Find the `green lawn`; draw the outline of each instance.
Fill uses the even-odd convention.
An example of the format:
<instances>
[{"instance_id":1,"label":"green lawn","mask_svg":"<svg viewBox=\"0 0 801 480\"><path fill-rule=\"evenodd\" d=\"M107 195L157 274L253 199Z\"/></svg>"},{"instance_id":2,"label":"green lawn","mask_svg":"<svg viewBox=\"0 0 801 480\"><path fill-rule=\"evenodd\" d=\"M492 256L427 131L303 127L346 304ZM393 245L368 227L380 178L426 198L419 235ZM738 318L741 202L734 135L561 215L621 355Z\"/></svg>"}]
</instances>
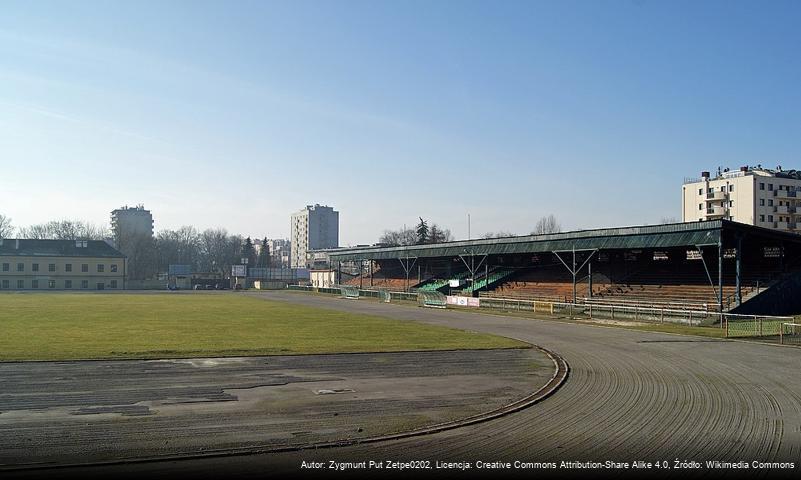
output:
<instances>
[{"instance_id":1,"label":"green lawn","mask_svg":"<svg viewBox=\"0 0 801 480\"><path fill-rule=\"evenodd\" d=\"M156 358L206 356L225 356L462 349L519 348L527 344L501 337L374 316L352 314L254 298L231 292L222 294L189 293L185 294L0 294L0 361L120 358Z\"/></svg>"}]
</instances>

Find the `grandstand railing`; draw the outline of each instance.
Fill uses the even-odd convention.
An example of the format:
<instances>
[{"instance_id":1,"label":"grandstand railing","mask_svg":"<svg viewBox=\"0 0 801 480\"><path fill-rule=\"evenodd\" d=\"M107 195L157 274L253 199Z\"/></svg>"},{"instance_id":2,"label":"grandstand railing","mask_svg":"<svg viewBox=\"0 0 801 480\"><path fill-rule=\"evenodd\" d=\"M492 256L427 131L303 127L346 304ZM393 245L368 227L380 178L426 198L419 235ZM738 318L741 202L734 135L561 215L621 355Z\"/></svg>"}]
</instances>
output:
<instances>
[{"instance_id":1,"label":"grandstand railing","mask_svg":"<svg viewBox=\"0 0 801 480\"><path fill-rule=\"evenodd\" d=\"M792 321L793 317L764 316L723 313L713 310L680 309L665 307L628 305L622 304L607 304L556 302L502 298L482 297L480 307L531 312L580 317L662 324L667 323L695 326L716 326L724 330L725 338L748 337L760 337L766 340L780 341L782 325ZM801 333L800 326L797 333Z\"/></svg>"},{"instance_id":2,"label":"grandstand railing","mask_svg":"<svg viewBox=\"0 0 801 480\"><path fill-rule=\"evenodd\" d=\"M682 309L665 307L624 304L608 304L557 302L544 300L532 300L515 298L481 297L479 308L538 313L592 319L606 319L615 321L686 325L691 326L714 326L723 330L723 336L727 338L752 338L769 342L801 344L801 325L793 317L734 314L712 310ZM400 300L420 302L420 292L392 292L385 290L367 290L361 289L358 295L384 300ZM333 294L341 294L341 288L330 288L290 285L288 290L315 292Z\"/></svg>"},{"instance_id":3,"label":"grandstand railing","mask_svg":"<svg viewBox=\"0 0 801 480\"><path fill-rule=\"evenodd\" d=\"M374 290L364 289L358 289L359 297L379 298L385 301L388 295L390 300L398 300L417 301L418 297L417 291L409 292L389 291L385 289ZM338 295L342 295L342 289L338 287L320 287L293 285L289 285L286 289L294 291L300 291L322 293Z\"/></svg>"}]
</instances>

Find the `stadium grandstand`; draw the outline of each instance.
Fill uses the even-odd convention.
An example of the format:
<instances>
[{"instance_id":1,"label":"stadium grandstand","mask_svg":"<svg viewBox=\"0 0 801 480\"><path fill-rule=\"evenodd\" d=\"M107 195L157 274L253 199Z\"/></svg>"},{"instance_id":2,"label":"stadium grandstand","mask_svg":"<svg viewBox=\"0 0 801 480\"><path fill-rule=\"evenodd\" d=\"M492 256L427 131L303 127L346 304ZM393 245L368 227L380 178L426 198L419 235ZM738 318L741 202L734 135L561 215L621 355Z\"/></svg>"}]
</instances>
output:
<instances>
[{"instance_id":1,"label":"stadium grandstand","mask_svg":"<svg viewBox=\"0 0 801 480\"><path fill-rule=\"evenodd\" d=\"M361 274L340 276L340 283L368 288L387 288L401 291L426 290L458 295L583 303L630 303L737 313L785 314L801 312L801 236L724 220L657 225L586 230L549 234L448 242L439 244L384 247L380 246L332 249L326 250L333 269L341 271L344 265L358 264Z\"/></svg>"}]
</instances>

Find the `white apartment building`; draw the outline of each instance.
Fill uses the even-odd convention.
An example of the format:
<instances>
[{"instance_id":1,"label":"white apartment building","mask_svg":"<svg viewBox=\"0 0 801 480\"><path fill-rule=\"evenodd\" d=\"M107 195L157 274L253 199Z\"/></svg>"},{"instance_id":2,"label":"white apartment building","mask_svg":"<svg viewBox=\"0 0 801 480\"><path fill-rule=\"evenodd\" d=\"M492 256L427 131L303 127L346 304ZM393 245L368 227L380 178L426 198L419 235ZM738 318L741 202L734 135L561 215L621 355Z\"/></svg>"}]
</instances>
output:
<instances>
[{"instance_id":1,"label":"white apartment building","mask_svg":"<svg viewBox=\"0 0 801 480\"><path fill-rule=\"evenodd\" d=\"M129 237L137 235L143 235L152 238L154 233L153 224L153 218L151 212L143 207L143 205L139 205L135 207L124 206L111 212L111 222L112 230L117 240L121 237Z\"/></svg>"},{"instance_id":2,"label":"white apartment building","mask_svg":"<svg viewBox=\"0 0 801 480\"><path fill-rule=\"evenodd\" d=\"M291 245L290 249L291 261L291 268L310 268L311 260L307 258L308 251L313 250L338 247L338 230L339 212L335 211L332 207L317 204L307 206L300 211L291 215Z\"/></svg>"},{"instance_id":3,"label":"white apartment building","mask_svg":"<svg viewBox=\"0 0 801 480\"><path fill-rule=\"evenodd\" d=\"M763 168L745 166L736 171L722 170L714 177L710 177L710 172L703 172L700 179L685 179L682 189L682 222L724 219L784 231L801 232L801 171Z\"/></svg>"},{"instance_id":4,"label":"white apartment building","mask_svg":"<svg viewBox=\"0 0 801 480\"><path fill-rule=\"evenodd\" d=\"M291 241L288 239L268 239L268 245L270 249L271 263L274 267L291 268L291 260L290 256L291 248Z\"/></svg>"}]
</instances>

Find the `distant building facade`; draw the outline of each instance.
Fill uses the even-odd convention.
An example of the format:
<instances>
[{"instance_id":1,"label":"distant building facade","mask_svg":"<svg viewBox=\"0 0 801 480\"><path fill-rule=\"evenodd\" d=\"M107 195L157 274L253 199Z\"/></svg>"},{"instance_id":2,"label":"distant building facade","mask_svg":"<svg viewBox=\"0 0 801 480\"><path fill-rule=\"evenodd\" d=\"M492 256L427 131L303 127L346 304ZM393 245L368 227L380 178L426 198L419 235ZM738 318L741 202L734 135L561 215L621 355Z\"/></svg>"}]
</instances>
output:
<instances>
[{"instance_id":1,"label":"distant building facade","mask_svg":"<svg viewBox=\"0 0 801 480\"><path fill-rule=\"evenodd\" d=\"M145 209L143 205L139 205L135 207L130 207L126 206L119 209L116 209L111 212L111 226L115 239L133 235L144 235L152 238L154 234L153 219L151 212Z\"/></svg>"},{"instance_id":2,"label":"distant building facade","mask_svg":"<svg viewBox=\"0 0 801 480\"><path fill-rule=\"evenodd\" d=\"M724 219L771 229L797 233L801 231L801 171L763 168L745 166L736 171L722 170L713 177L707 172L702 172L701 178L693 179L685 179L682 189L682 221L687 222L696 221Z\"/></svg>"},{"instance_id":3,"label":"distant building facade","mask_svg":"<svg viewBox=\"0 0 801 480\"><path fill-rule=\"evenodd\" d=\"M311 250L334 248L338 247L339 239L339 212L335 211L332 207L315 204L291 215L291 268L309 268L311 263L306 254Z\"/></svg>"},{"instance_id":4,"label":"distant building facade","mask_svg":"<svg viewBox=\"0 0 801 480\"><path fill-rule=\"evenodd\" d=\"M274 267L287 268L291 268L291 241L288 239L268 239L267 244L270 249L271 265Z\"/></svg>"},{"instance_id":5,"label":"distant building facade","mask_svg":"<svg viewBox=\"0 0 801 480\"><path fill-rule=\"evenodd\" d=\"M116 290L126 288L126 257L120 252L105 241L86 240L43 240L21 239L0 239L0 290Z\"/></svg>"},{"instance_id":6,"label":"distant building facade","mask_svg":"<svg viewBox=\"0 0 801 480\"><path fill-rule=\"evenodd\" d=\"M150 211L145 209L142 204L135 207L122 207L111 212L111 225L115 247L128 257L129 265L128 278L134 280L142 280L155 274L154 258L155 254L154 245L154 228L153 217Z\"/></svg>"}]
</instances>

